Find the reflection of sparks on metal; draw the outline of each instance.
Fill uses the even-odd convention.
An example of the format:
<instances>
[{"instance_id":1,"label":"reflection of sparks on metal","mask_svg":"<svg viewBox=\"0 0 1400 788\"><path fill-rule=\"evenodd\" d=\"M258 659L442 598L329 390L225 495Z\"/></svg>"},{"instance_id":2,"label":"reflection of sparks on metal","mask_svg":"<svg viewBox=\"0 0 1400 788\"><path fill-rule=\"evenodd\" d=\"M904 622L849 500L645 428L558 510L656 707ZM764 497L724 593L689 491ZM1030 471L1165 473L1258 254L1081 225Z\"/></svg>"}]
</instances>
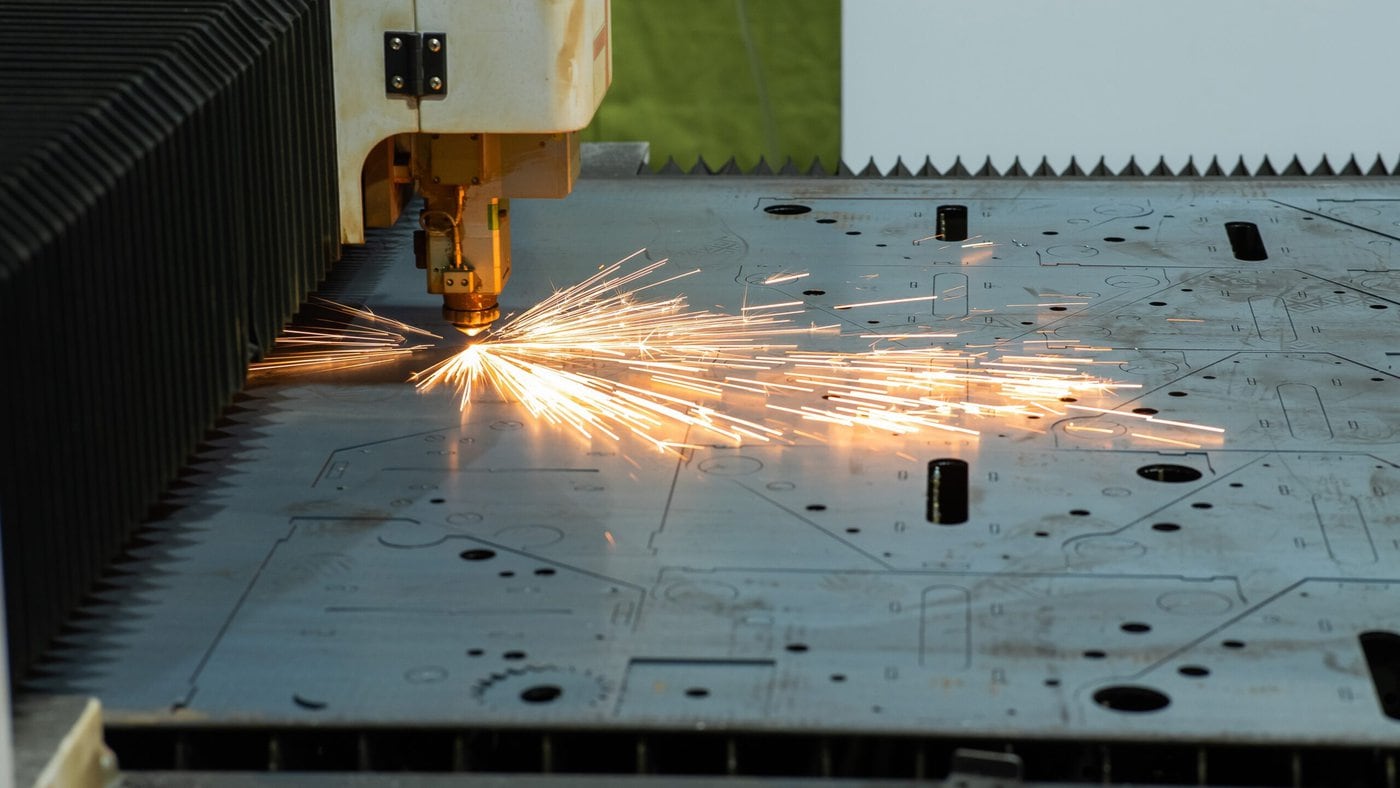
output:
<instances>
[{"instance_id":1,"label":"reflection of sparks on metal","mask_svg":"<svg viewBox=\"0 0 1400 788\"><path fill-rule=\"evenodd\" d=\"M321 319L309 325L294 325L277 337L271 350L264 360L250 364L250 374L263 374L293 370L307 372L354 369L398 360L432 346L427 344L408 345L410 335L441 340L438 335L399 321L378 315L367 309L357 308L324 299L312 297L310 304L359 324Z\"/></svg>"},{"instance_id":2,"label":"reflection of sparks on metal","mask_svg":"<svg viewBox=\"0 0 1400 788\"><path fill-rule=\"evenodd\" d=\"M697 436L733 442L793 442L799 438L827 443L829 425L866 428L897 436L932 431L976 437L979 419L1043 433L1042 419L1069 415L1064 403L1140 387L1099 378L1082 371L1097 360L1083 357L1073 340L1059 341L1057 351L999 355L961 349L889 346L854 352L804 350L785 342L835 327L797 327L774 309L795 305L791 302L746 306L739 315L693 309L683 296L646 300L643 292L699 272L694 270L659 279L664 260L625 273L623 269L641 251L550 297L498 327L491 335L413 377L422 392L442 387L456 391L464 410L484 385L520 404L541 420L569 428L586 437L602 436L616 440L631 432L663 451L703 447ZM950 336L922 333L875 336L884 339ZM867 305L933 300L926 296L873 302ZM1121 415L1119 411L1086 407L1080 409ZM1148 420L1157 425L1183 426L1174 422Z\"/></svg>"},{"instance_id":3,"label":"reflection of sparks on metal","mask_svg":"<svg viewBox=\"0 0 1400 788\"><path fill-rule=\"evenodd\" d=\"M947 244L938 248L937 252L943 250L957 246L965 249L974 248L984 248L996 246L995 242L990 240L980 241L974 240L983 237L980 235L976 235L959 244ZM916 239L911 243L915 246L920 246L923 242L931 240L942 240L942 234L935 234Z\"/></svg>"},{"instance_id":4,"label":"reflection of sparks on metal","mask_svg":"<svg viewBox=\"0 0 1400 788\"><path fill-rule=\"evenodd\" d=\"M1160 436L1155 436L1147 434L1134 432L1129 434L1133 437L1153 441L1160 442L1187 448L1201 448L1200 444L1177 440Z\"/></svg>"}]
</instances>

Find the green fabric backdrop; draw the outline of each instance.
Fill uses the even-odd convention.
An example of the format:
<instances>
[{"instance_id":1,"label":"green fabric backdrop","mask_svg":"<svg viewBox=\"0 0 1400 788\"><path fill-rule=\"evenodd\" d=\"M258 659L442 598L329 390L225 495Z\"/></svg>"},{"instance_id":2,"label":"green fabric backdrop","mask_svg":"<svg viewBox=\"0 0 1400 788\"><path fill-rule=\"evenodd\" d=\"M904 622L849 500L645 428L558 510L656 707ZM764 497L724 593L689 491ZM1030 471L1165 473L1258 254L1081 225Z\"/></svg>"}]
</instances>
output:
<instances>
[{"instance_id":1,"label":"green fabric backdrop","mask_svg":"<svg viewBox=\"0 0 1400 788\"><path fill-rule=\"evenodd\" d=\"M789 155L804 169L817 156L828 170L834 170L840 157L840 0L611 0L614 81L591 126L582 134L585 141L649 141L652 169L658 169L672 156L686 170L701 156L715 169L733 155L746 171L763 155L776 170Z\"/></svg>"}]
</instances>

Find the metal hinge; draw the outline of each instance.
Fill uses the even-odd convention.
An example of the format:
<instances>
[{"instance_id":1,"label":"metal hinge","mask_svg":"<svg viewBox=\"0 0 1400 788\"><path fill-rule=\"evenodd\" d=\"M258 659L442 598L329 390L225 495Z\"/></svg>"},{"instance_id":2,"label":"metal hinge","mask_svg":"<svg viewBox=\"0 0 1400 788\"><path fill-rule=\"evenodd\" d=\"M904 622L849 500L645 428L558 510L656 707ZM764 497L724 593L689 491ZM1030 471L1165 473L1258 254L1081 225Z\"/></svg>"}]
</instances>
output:
<instances>
[{"instance_id":1,"label":"metal hinge","mask_svg":"<svg viewBox=\"0 0 1400 788\"><path fill-rule=\"evenodd\" d=\"M443 95L447 90L447 38L445 33L436 32L424 33L409 31L390 31L384 33L385 85L387 94L417 97Z\"/></svg>"}]
</instances>

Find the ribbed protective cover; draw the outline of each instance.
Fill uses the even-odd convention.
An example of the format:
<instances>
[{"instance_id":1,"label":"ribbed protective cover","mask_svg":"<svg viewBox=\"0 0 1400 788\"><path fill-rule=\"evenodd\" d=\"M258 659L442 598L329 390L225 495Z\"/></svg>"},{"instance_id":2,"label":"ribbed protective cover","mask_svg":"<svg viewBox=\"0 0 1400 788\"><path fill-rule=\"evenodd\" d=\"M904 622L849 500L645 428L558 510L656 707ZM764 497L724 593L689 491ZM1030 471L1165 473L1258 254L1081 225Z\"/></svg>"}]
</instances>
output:
<instances>
[{"instance_id":1,"label":"ribbed protective cover","mask_svg":"<svg viewBox=\"0 0 1400 788\"><path fill-rule=\"evenodd\" d=\"M0 513L12 678L23 674L185 461L242 381L251 344L267 344L339 252L327 0L93 0L46 2L0 0L0 365Z\"/></svg>"}]
</instances>

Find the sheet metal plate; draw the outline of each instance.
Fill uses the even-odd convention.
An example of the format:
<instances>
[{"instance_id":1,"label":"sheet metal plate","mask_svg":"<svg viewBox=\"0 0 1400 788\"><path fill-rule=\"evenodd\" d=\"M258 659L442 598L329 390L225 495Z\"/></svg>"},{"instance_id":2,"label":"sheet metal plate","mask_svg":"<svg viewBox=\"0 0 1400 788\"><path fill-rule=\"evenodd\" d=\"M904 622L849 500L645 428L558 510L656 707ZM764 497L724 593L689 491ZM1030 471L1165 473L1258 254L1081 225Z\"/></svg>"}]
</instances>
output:
<instances>
[{"instance_id":1,"label":"sheet metal plate","mask_svg":"<svg viewBox=\"0 0 1400 788\"><path fill-rule=\"evenodd\" d=\"M703 270L684 289L699 306L803 298L814 324L842 323L848 338L808 337L808 347L865 347L858 334L920 326L963 332L950 344L1074 340L1107 348L1108 376L1144 387L1103 406L1225 426L1224 442L1193 451L1126 438L1131 418L1100 417L1113 434L1074 434L1057 417L989 429L979 438L852 433L790 446L711 446L668 459L635 440L589 442L535 421L514 404L482 400L460 417L451 396L420 395L403 382L407 367L295 378L251 388L178 490L174 507L91 623L65 643L70 665L50 685L97 693L115 721L752 727L767 729L1395 744L1400 722L1383 714L1357 635L1400 630L1400 268L1400 191L1377 182L918 182L760 178L585 180L567 201L520 201L515 210L516 269L504 306L516 309L641 247ZM337 293L365 295L374 310L424 324L436 323L402 227L383 236ZM958 527L924 521L924 459L963 456L972 466L972 520ZM994 247L911 243L931 233L935 207L966 203L973 233ZM1257 222L1270 255L1263 263L1234 260L1222 223ZM1200 480L1171 484L1142 478L1135 469L1162 461L1199 470ZM937 302L837 312L833 304L935 292ZM1035 306L1046 292L1077 295L1063 312ZM795 285L762 287L767 274L811 271ZM773 216L763 207L798 202L811 213Z\"/></svg>"}]
</instances>

